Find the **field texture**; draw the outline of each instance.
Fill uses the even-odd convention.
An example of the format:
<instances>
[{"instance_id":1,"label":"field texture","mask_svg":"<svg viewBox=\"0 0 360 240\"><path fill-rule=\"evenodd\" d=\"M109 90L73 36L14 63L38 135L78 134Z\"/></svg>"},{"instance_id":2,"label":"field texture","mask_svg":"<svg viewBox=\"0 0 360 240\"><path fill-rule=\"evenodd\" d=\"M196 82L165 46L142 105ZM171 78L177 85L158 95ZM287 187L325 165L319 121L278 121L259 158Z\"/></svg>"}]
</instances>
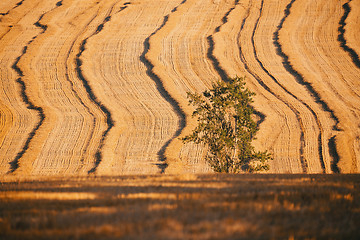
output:
<instances>
[{"instance_id":1,"label":"field texture","mask_svg":"<svg viewBox=\"0 0 360 240\"><path fill-rule=\"evenodd\" d=\"M16 182L2 182L0 194L0 239L162 239L284 239L288 240L299 239L360 239L360 175L272 175L268 174L258 175L211 175L151 175L132 177L91 177L39 179Z\"/></svg>"},{"instance_id":2,"label":"field texture","mask_svg":"<svg viewBox=\"0 0 360 240\"><path fill-rule=\"evenodd\" d=\"M238 75L247 77L247 86L256 93L253 104L259 123L260 130L254 143L258 150L269 150L275 158L270 164L270 173L360 173L360 0L125 0L0 0L0 176L58 176L115 175L169 173L207 173L212 171L204 160L204 147L191 144L183 144L179 138L190 133L197 122L191 116L193 110L188 104L185 92L200 92L210 87L215 81Z\"/></svg>"}]
</instances>

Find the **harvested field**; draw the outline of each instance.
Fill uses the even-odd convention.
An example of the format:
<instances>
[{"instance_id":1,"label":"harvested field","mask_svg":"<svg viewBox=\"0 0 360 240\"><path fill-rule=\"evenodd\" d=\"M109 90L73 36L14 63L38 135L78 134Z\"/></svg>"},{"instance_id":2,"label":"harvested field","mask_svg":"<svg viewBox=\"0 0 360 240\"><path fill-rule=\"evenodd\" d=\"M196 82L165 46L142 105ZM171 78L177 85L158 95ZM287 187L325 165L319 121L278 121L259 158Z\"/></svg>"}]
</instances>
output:
<instances>
[{"instance_id":1,"label":"harvested field","mask_svg":"<svg viewBox=\"0 0 360 240\"><path fill-rule=\"evenodd\" d=\"M359 239L360 235L360 175L273 175L269 174L257 175L211 175L152 175L117 177L39 178L34 180L24 179L18 182L2 182L0 194L0 239L156 239Z\"/></svg>"},{"instance_id":2,"label":"harvested field","mask_svg":"<svg viewBox=\"0 0 360 240\"><path fill-rule=\"evenodd\" d=\"M359 50L360 2L356 0L325 1L297 0L163 0L159 1L141 0L116 1L112 0L29 0L15 1L9 0L0 2L0 175L53 176L119 175L167 173L208 173L212 171L204 160L204 148L193 144L184 144L178 139L191 132L197 122L191 116L193 110L188 104L185 92L200 92L210 87L213 82L237 75L247 77L247 86L257 94L253 106L260 120L260 130L254 143L258 150L269 150L273 155L270 173L359 173L360 169L360 69Z\"/></svg>"},{"instance_id":3,"label":"harvested field","mask_svg":"<svg viewBox=\"0 0 360 240\"><path fill-rule=\"evenodd\" d=\"M93 0L1 0L0 5L0 239L235 239L359 239L360 212L359 177L360 167L360 0ZM191 133L197 122L191 116L194 109L188 105L187 92L201 92L211 87L213 82L237 76L246 76L247 87L256 94L253 105L260 129L253 144L258 151L268 150L275 157L270 163L270 174L256 175L216 175L204 160L205 147L189 143L185 144L179 139Z\"/></svg>"}]
</instances>

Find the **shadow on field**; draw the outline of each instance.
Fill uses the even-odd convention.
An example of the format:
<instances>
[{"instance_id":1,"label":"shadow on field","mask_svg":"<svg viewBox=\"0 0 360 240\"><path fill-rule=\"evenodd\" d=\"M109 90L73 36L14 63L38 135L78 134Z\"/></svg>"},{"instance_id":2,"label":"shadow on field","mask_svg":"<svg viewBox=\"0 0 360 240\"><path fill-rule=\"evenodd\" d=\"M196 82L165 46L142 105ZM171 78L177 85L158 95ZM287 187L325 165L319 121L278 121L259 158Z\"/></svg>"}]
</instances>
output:
<instances>
[{"instance_id":1,"label":"shadow on field","mask_svg":"<svg viewBox=\"0 0 360 240\"><path fill-rule=\"evenodd\" d=\"M117 239L121 238L130 239L293 239L313 238L318 239L360 239L360 210L359 191L360 175L197 175L175 176L158 175L157 176L82 178L24 182L2 182L0 194L0 239Z\"/></svg>"}]
</instances>

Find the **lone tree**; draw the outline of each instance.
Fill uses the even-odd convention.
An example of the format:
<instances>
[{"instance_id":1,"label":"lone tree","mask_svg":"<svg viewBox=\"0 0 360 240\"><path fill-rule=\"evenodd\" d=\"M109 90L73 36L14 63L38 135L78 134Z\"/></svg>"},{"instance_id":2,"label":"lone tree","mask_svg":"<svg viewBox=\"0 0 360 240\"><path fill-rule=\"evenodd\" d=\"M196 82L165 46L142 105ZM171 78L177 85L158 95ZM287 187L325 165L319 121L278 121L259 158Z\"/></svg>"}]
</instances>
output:
<instances>
[{"instance_id":1,"label":"lone tree","mask_svg":"<svg viewBox=\"0 0 360 240\"><path fill-rule=\"evenodd\" d=\"M235 77L226 82L218 82L214 84L212 89L204 91L202 95L197 93L188 93L189 103L197 108L193 113L193 117L198 117L198 126L194 129L193 133L183 138L183 142L193 142L197 144L201 143L206 145L208 149L206 159L216 172L237 173L244 170L250 172L270 169L267 162L272 157L267 151L261 152L257 152L251 144L258 129L257 123L252 119L253 109L250 105L253 102L252 97L256 94L245 88L244 78Z\"/></svg>"}]
</instances>

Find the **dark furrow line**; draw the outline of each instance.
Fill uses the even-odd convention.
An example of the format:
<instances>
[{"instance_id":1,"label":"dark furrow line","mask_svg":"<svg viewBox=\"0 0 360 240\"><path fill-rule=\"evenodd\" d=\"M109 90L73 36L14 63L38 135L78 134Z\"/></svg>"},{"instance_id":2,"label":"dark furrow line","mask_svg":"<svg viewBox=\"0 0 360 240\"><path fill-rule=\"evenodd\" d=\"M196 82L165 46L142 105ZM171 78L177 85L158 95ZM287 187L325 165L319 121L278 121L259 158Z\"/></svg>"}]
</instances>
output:
<instances>
[{"instance_id":1,"label":"dark furrow line","mask_svg":"<svg viewBox=\"0 0 360 240\"><path fill-rule=\"evenodd\" d=\"M42 14L38 20L38 21L34 23L35 26L40 28L44 31L41 32L44 33L47 29L48 26L40 23L40 22L44 16L44 14ZM32 39L35 40L35 38Z\"/></svg>"},{"instance_id":2,"label":"dark furrow line","mask_svg":"<svg viewBox=\"0 0 360 240\"><path fill-rule=\"evenodd\" d=\"M207 53L207 56L211 61L215 70L216 70L220 77L224 82L228 82L229 80L229 76L227 72L222 68L218 60L215 56L213 52L214 52L215 43L213 39L213 35L208 35L207 39L209 46ZM222 26L226 24L228 21L228 17L231 13L236 7L239 3L239 0L235 0L234 5L234 7L230 8L228 12L226 12L226 13L222 19L222 24L216 27L214 33L220 32ZM261 123L265 121L266 115L263 113L257 110L251 106L252 109L255 115L257 115L260 119L257 123L257 127L259 128L261 124Z\"/></svg>"},{"instance_id":3,"label":"dark furrow line","mask_svg":"<svg viewBox=\"0 0 360 240\"><path fill-rule=\"evenodd\" d=\"M336 147L335 136L334 136L330 138L328 142L328 145L331 157L333 158L333 160L331 164L331 169L333 172L334 173L340 173L340 169L339 169L338 165L340 158L336 150Z\"/></svg>"},{"instance_id":4,"label":"dark furrow line","mask_svg":"<svg viewBox=\"0 0 360 240\"><path fill-rule=\"evenodd\" d=\"M279 42L279 32L281 29L285 20L290 13L290 9L292 5L295 0L292 0L287 6L284 12L285 14L284 16L273 35L274 44L277 50L277 54L283 58L283 65L287 71L293 75L299 84L305 86L311 95L315 100L315 102L321 105L322 109L325 111L330 113L331 117L335 120L336 124L334 125L333 130L340 131L342 130L337 127L339 121L337 117L336 117L334 113L327 104L327 103L322 100L320 96L314 89L310 83L306 81L305 80L301 74L294 69L289 60L289 57L282 51L282 47L280 43Z\"/></svg>"},{"instance_id":5,"label":"dark furrow line","mask_svg":"<svg viewBox=\"0 0 360 240\"><path fill-rule=\"evenodd\" d=\"M46 117L43 108L35 105L29 98L26 92L26 85L22 78L24 74L18 64L21 59L26 53L28 48L33 41L47 30L47 26L40 23L41 19L43 18L46 13L43 13L39 18L37 22L34 23L34 25L42 29L42 31L31 39L23 48L22 54L18 57L12 66L14 70L20 77L15 81L20 85L21 91L21 96L23 101L26 105L28 109L37 111L39 117L39 121L32 130L29 134L27 139L22 149L10 163L10 169L7 173L12 173L16 171L19 167L19 162L20 160L28 149L31 142L37 131L43 123ZM19 7L23 1L22 1L18 3ZM49 11L49 12L55 9L55 8Z\"/></svg>"},{"instance_id":6,"label":"dark furrow line","mask_svg":"<svg viewBox=\"0 0 360 240\"><path fill-rule=\"evenodd\" d=\"M338 125L339 121L337 117L335 116L334 111L330 109L330 108L326 102L322 100L318 92L312 87L311 83L307 82L300 73L295 70L291 64L287 55L283 52L281 44L279 42L279 31L281 30L286 19L289 16L291 7L295 0L292 0L286 7L284 11L284 16L281 21L273 35L274 44L277 50L278 55L283 58L283 66L289 73L293 75L297 82L302 85L305 86L308 91L317 104L321 106L323 110L330 113L331 118L337 123L333 126L333 130L339 131ZM336 144L334 141L333 144L328 145L335 147L335 148L330 150L333 154L330 155L333 157L332 163L333 163L339 160L334 158L339 155L336 153ZM320 159L321 166L325 169L325 164L323 158ZM322 136L323 135L319 135L318 143L322 143ZM319 147L319 153L322 152L322 144ZM317 116L314 111L314 113L318 122L320 123ZM337 168L332 167L333 170Z\"/></svg>"},{"instance_id":7,"label":"dark furrow line","mask_svg":"<svg viewBox=\"0 0 360 240\"><path fill-rule=\"evenodd\" d=\"M235 6L239 4L239 0L235 0L234 5L234 7L230 8L228 12L226 13L222 19L222 24L218 26L215 30L215 33L220 31L221 27L228 22L228 17L231 13L231 12L237 7Z\"/></svg>"},{"instance_id":8,"label":"dark furrow line","mask_svg":"<svg viewBox=\"0 0 360 240\"><path fill-rule=\"evenodd\" d=\"M88 172L88 174L95 173L97 168L102 160L102 150L105 141L108 134L111 129L115 124L110 111L105 105L98 100L93 90L88 81L85 77L81 69L82 63L81 57L86 48L85 47L88 40L99 33L103 30L105 24L111 20L111 13L115 4L111 8L107 17L103 21L97 28L93 34L83 40L80 46L79 52L76 56L75 62L76 64L76 69L78 77L81 81L87 93L89 98L94 104L98 106L101 111L105 114L106 119L107 129L103 133L99 145L97 152L95 154L95 162L93 167Z\"/></svg>"},{"instance_id":9,"label":"dark furrow line","mask_svg":"<svg viewBox=\"0 0 360 240\"><path fill-rule=\"evenodd\" d=\"M92 118L92 129L90 133L90 136L93 136L95 130L96 122L96 118L94 114L91 110L83 101L77 92L74 87L74 83L71 81L68 73L69 71L68 65L66 63L65 66L66 71L65 73L66 79L69 83L71 87L71 90L74 94L76 98L84 107L91 116ZM83 152L83 155L80 161L82 164L85 160L85 155L90 145L91 139L91 137L90 137L85 145ZM67 58L68 60L73 49L77 38L72 42L72 43L67 54L66 60ZM89 23L87 26L95 19L96 15L89 21Z\"/></svg>"},{"instance_id":10,"label":"dark furrow line","mask_svg":"<svg viewBox=\"0 0 360 240\"><path fill-rule=\"evenodd\" d=\"M21 89L21 96L23 101L27 106L28 109L38 111L39 121L29 134L27 139L22 149L13 160L9 163L10 165L10 169L8 173L12 173L16 171L17 170L19 166L19 162L21 158L25 153L28 149L31 141L35 135L37 131L43 123L45 119L45 115L43 110L42 108L35 105L30 101L26 93L26 87L25 83L22 79L21 77L16 80L16 82L20 85Z\"/></svg>"},{"instance_id":11,"label":"dark furrow line","mask_svg":"<svg viewBox=\"0 0 360 240\"><path fill-rule=\"evenodd\" d=\"M300 160L304 174L305 173L307 172L307 164L306 160L303 155L304 153L303 148L304 150L304 134L302 121L300 117L300 113L293 107L288 104L279 96L274 92L269 87L257 74L252 71L248 65L243 53L241 45L239 45L239 52L240 58L243 64L248 73L253 76L256 80L263 88L290 108L295 114L300 124L302 130L301 132L300 139L301 145L299 150L300 152ZM263 0L261 5L259 17L257 20L251 37L252 41L254 55L257 61L261 67L265 72L271 78L277 83L279 84L275 77L272 76L263 65L259 59L256 52L254 42L254 37L257 26L260 19L261 13L263 6ZM242 31L246 22L246 21L249 16L250 9L248 9L247 14L247 16L243 19L240 30L238 39L238 43Z\"/></svg>"},{"instance_id":12,"label":"dark furrow line","mask_svg":"<svg viewBox=\"0 0 360 240\"><path fill-rule=\"evenodd\" d=\"M347 42L344 35L345 33L346 20L351 10L351 8L349 4L352 0L349 0L349 1L342 6L342 7L344 10L344 14L340 20L339 23L338 31L339 33L338 38L337 38L340 43L340 45L343 49L344 51L348 53L352 60L355 65L360 69L360 61L359 56L354 49L353 49L347 45Z\"/></svg>"},{"instance_id":13,"label":"dark furrow line","mask_svg":"<svg viewBox=\"0 0 360 240\"><path fill-rule=\"evenodd\" d=\"M13 8L9 10L5 13L0 13L1 16L5 16L9 14L10 12L18 7L23 4L24 0L19 1L21 2L16 3L16 4ZM0 21L1 23L1 18Z\"/></svg>"},{"instance_id":14,"label":"dark furrow line","mask_svg":"<svg viewBox=\"0 0 360 240\"><path fill-rule=\"evenodd\" d=\"M263 71L279 86L288 94L298 101L305 105L311 112L313 110L306 104L289 91L270 73L265 67L259 58L255 47L255 33L258 27L259 22L261 17L263 8L264 0L262 0L260 9L259 10L259 17L256 22L252 35L251 40L253 48L254 55L256 60L260 66ZM304 173L306 173L308 169L308 163L305 157L304 158L305 140L305 135L304 124L299 111L289 103L287 103L274 93L276 97L289 107L295 114L298 121L300 125L301 130L300 139L300 160L303 170ZM320 155L322 159L322 151ZM325 171L325 168L323 168L323 171Z\"/></svg>"},{"instance_id":15,"label":"dark furrow line","mask_svg":"<svg viewBox=\"0 0 360 240\"><path fill-rule=\"evenodd\" d=\"M165 152L171 141L179 136L186 125L186 117L185 112L181 109L180 105L169 93L165 88L163 83L160 77L153 71L154 65L146 56L150 49L150 38L153 36L165 26L168 21L170 13L164 17L163 22L155 31L151 33L149 37L146 38L143 44L144 46L144 50L140 57L140 61L144 64L147 69L146 73L155 83L156 87L160 94L172 107L174 111L177 115L179 119L179 126L174 134L160 149L157 154L161 163L157 164L157 165L163 174L168 165L165 162L166 157L165 156ZM173 13L177 11L178 7L185 3L188 0L184 0L170 12Z\"/></svg>"},{"instance_id":16,"label":"dark furrow line","mask_svg":"<svg viewBox=\"0 0 360 240\"><path fill-rule=\"evenodd\" d=\"M173 13L177 11L178 7L185 3L187 0L183 0L180 4L171 10L171 13ZM169 16L168 14L167 16Z\"/></svg>"},{"instance_id":17,"label":"dark furrow line","mask_svg":"<svg viewBox=\"0 0 360 240\"><path fill-rule=\"evenodd\" d=\"M348 53L356 67L360 69L360 61L359 56L354 49L349 46L348 46L347 42L345 38L345 32L346 20L351 11L350 2L353 0L350 0L341 7L344 9L344 14L340 20L338 30L339 34L337 39L340 43L340 47L343 48L344 51ZM333 164L332 167L336 170L334 171L339 172L339 169L337 165L340 160L339 155L335 152L334 154L333 152L334 158ZM329 139L332 141L329 141L329 146L331 145L335 147L336 147L335 143L335 139Z\"/></svg>"},{"instance_id":18,"label":"dark furrow line","mask_svg":"<svg viewBox=\"0 0 360 240\"><path fill-rule=\"evenodd\" d=\"M217 58L215 57L213 53L215 45L213 38L213 35L209 35L207 38L208 44L209 45L207 53L207 58L211 61L214 68L224 82L228 82L229 81L229 77L225 70L222 68Z\"/></svg>"},{"instance_id":19,"label":"dark furrow line","mask_svg":"<svg viewBox=\"0 0 360 240\"><path fill-rule=\"evenodd\" d=\"M224 82L228 82L229 81L229 77L225 70L222 68L217 58L215 57L214 52L215 43L213 37L214 34L220 32L221 27L228 22L228 17L234 9L235 9L239 2L239 0L235 0L234 7L230 8L226 13L222 19L222 24L216 27L214 33L208 36L207 39L209 47L207 53L207 58L211 61L214 68Z\"/></svg>"},{"instance_id":20,"label":"dark furrow line","mask_svg":"<svg viewBox=\"0 0 360 240\"><path fill-rule=\"evenodd\" d=\"M19 2L11 9L7 11L9 12L4 13L0 13L0 15L5 16L9 14L12 10L22 5L24 1L25 0L23 0ZM14 24L8 26L8 29L0 38L1 41L5 35L9 33L14 26ZM0 18L0 23L2 20L2 18ZM27 11L26 15L28 13Z\"/></svg>"}]
</instances>

